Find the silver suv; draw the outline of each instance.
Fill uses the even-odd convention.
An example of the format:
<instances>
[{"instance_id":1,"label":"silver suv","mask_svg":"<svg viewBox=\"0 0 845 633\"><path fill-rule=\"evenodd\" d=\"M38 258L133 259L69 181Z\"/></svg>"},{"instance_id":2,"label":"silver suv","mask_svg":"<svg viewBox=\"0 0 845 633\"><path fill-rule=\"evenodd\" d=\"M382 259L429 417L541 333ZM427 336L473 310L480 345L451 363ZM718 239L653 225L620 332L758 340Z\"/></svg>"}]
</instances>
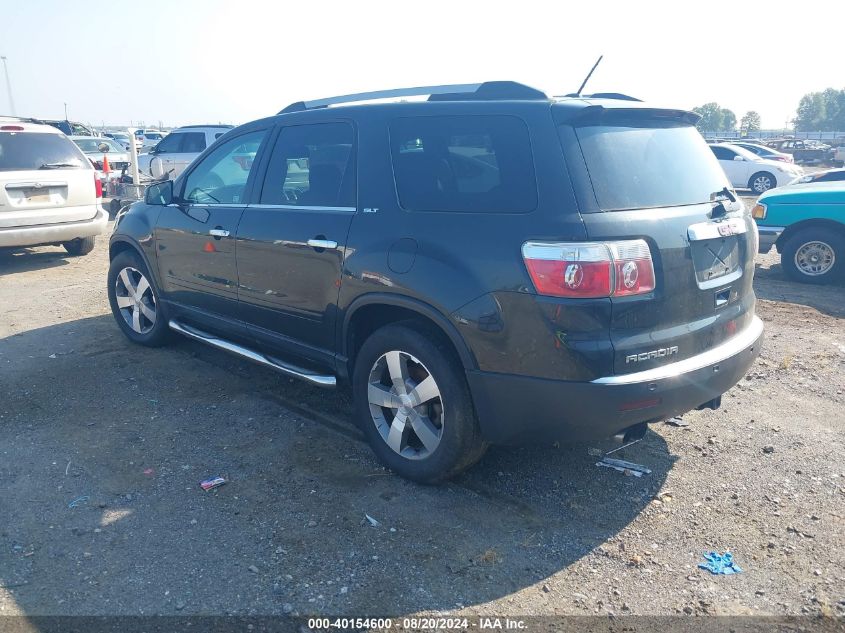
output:
<instances>
[{"instance_id":1,"label":"silver suv","mask_svg":"<svg viewBox=\"0 0 845 633\"><path fill-rule=\"evenodd\" d=\"M229 125L211 125L205 126L193 125L177 128L171 132L146 154L139 155L139 169L143 174L158 179L175 179L207 147L233 127Z\"/></svg>"},{"instance_id":2,"label":"silver suv","mask_svg":"<svg viewBox=\"0 0 845 633\"><path fill-rule=\"evenodd\" d=\"M104 233L109 217L101 205L102 186L92 163L68 137L55 127L7 117L0 117L0 247L20 247L52 244L63 245L70 255L85 255L94 248L94 236Z\"/></svg>"}]
</instances>

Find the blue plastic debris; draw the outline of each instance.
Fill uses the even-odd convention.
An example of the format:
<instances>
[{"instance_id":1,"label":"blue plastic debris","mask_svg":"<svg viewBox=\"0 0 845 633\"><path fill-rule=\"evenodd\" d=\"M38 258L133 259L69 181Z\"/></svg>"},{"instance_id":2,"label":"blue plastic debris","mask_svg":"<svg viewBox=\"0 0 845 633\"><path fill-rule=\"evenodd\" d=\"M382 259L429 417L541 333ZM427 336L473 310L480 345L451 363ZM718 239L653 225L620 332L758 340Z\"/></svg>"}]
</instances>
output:
<instances>
[{"instance_id":1,"label":"blue plastic debris","mask_svg":"<svg viewBox=\"0 0 845 633\"><path fill-rule=\"evenodd\" d=\"M742 569L734 563L732 554L729 551L722 555L715 552L710 552L703 555L708 562L704 563L699 563L698 567L709 571L713 574L720 575L728 575L740 573Z\"/></svg>"},{"instance_id":2,"label":"blue plastic debris","mask_svg":"<svg viewBox=\"0 0 845 633\"><path fill-rule=\"evenodd\" d=\"M72 501L68 504L68 508L74 508L88 501L89 497L87 496L82 496Z\"/></svg>"}]
</instances>

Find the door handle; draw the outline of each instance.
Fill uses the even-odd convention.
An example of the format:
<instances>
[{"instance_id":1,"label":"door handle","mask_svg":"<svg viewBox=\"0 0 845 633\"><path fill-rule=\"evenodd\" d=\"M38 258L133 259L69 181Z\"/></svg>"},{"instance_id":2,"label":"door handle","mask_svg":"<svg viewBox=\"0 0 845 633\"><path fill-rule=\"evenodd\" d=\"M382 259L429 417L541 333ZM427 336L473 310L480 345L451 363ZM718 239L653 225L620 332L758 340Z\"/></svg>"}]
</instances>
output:
<instances>
[{"instance_id":1,"label":"door handle","mask_svg":"<svg viewBox=\"0 0 845 633\"><path fill-rule=\"evenodd\" d=\"M209 229L209 234L217 239L224 237L228 237L230 234L230 232L221 228L215 228L210 230Z\"/></svg>"},{"instance_id":2,"label":"door handle","mask_svg":"<svg viewBox=\"0 0 845 633\"><path fill-rule=\"evenodd\" d=\"M338 243L336 241L324 239L309 239L306 244L316 249L335 249L338 247Z\"/></svg>"}]
</instances>

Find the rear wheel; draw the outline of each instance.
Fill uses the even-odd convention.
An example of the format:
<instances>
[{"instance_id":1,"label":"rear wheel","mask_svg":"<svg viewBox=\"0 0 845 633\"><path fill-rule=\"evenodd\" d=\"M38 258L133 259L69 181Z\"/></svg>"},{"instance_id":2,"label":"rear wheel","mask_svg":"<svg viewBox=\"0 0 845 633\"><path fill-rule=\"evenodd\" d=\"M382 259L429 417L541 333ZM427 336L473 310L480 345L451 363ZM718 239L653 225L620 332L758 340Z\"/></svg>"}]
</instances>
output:
<instances>
[{"instance_id":1,"label":"rear wheel","mask_svg":"<svg viewBox=\"0 0 845 633\"><path fill-rule=\"evenodd\" d=\"M478 461L486 449L486 445L481 438L466 379L450 345L436 333L420 330L411 322L389 325L378 330L365 341L357 355L352 382L356 419L380 460L401 476L422 483L437 483L450 478Z\"/></svg>"},{"instance_id":2,"label":"rear wheel","mask_svg":"<svg viewBox=\"0 0 845 633\"><path fill-rule=\"evenodd\" d=\"M69 255L74 256L82 256L86 255L92 251L95 245L95 238L92 236L84 238L79 238L66 242L62 244Z\"/></svg>"},{"instance_id":3,"label":"rear wheel","mask_svg":"<svg viewBox=\"0 0 845 633\"><path fill-rule=\"evenodd\" d=\"M756 193L761 194L768 190L777 186L777 182L775 178L771 173L765 172L758 172L753 175L749 181L749 188Z\"/></svg>"},{"instance_id":4,"label":"rear wheel","mask_svg":"<svg viewBox=\"0 0 845 633\"><path fill-rule=\"evenodd\" d=\"M120 328L131 341L142 345L154 347L164 344L170 336L169 327L153 280L140 256L130 251L120 252L112 261L108 273L108 295L113 314Z\"/></svg>"},{"instance_id":5,"label":"rear wheel","mask_svg":"<svg viewBox=\"0 0 845 633\"><path fill-rule=\"evenodd\" d=\"M833 231L819 227L804 229L787 239L781 251L782 265L787 275L794 280L813 284L824 284L843 277L843 268L845 260L845 237Z\"/></svg>"}]
</instances>

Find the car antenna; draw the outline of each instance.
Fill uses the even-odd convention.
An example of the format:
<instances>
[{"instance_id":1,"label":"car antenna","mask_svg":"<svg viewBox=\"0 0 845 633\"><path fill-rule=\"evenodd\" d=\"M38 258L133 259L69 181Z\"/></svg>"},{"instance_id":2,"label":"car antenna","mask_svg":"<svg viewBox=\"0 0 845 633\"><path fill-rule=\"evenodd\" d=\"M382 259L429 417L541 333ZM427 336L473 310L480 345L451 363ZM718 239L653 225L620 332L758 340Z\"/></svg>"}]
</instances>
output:
<instances>
[{"instance_id":1,"label":"car antenna","mask_svg":"<svg viewBox=\"0 0 845 633\"><path fill-rule=\"evenodd\" d=\"M585 86L589 80L596 68L603 59L603 55L600 55L598 59L595 63L590 71L582 83L579 89L575 94L576 97L579 97L583 91Z\"/></svg>"}]
</instances>

